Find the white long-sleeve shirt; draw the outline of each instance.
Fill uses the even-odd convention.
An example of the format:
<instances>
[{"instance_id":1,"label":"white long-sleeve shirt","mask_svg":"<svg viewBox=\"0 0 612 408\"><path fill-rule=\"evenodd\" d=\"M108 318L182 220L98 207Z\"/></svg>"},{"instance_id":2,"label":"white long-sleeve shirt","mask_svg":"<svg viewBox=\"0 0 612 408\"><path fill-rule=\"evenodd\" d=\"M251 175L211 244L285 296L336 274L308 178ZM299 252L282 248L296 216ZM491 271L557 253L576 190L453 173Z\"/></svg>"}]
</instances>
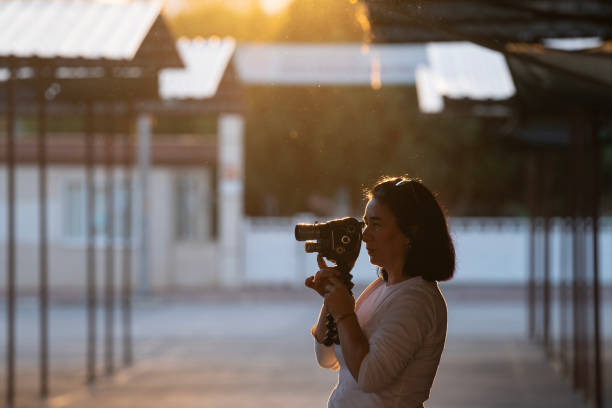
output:
<instances>
[{"instance_id":1,"label":"white long-sleeve shirt","mask_svg":"<svg viewBox=\"0 0 612 408\"><path fill-rule=\"evenodd\" d=\"M425 281L419 276L388 286L383 279L379 278L370 284L356 301L356 312L359 324L369 343L369 351L362 361L359 371L358 381L355 380L344 362L340 345L327 347L315 341L315 352L319 366L333 370L339 370L338 383L332 392L328 401L328 408L357 408L400 407L405 408L420 407L428 398L444 346L447 326L447 313L446 304L436 282Z\"/></svg>"}]
</instances>

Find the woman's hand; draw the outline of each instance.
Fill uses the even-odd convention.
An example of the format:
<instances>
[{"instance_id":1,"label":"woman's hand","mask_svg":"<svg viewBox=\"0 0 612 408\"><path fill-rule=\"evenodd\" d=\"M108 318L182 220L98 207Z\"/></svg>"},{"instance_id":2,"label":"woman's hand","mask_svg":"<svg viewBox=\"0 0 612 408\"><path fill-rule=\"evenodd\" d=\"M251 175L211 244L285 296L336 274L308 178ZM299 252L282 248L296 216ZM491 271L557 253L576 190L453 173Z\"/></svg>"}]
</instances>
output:
<instances>
[{"instance_id":1,"label":"woman's hand","mask_svg":"<svg viewBox=\"0 0 612 408\"><path fill-rule=\"evenodd\" d=\"M305 286L317 291L323 298L326 294L332 287L330 280L333 277L339 278L341 274L336 268L327 266L322 256L319 253L317 257L317 262L320 270L313 276L308 277L305 281Z\"/></svg>"},{"instance_id":2,"label":"woman's hand","mask_svg":"<svg viewBox=\"0 0 612 408\"><path fill-rule=\"evenodd\" d=\"M327 291L324 296L324 303L328 311L337 319L338 317L354 313L355 309L355 301L348 289L340 280L335 277L331 277L328 284L326 286Z\"/></svg>"},{"instance_id":3,"label":"woman's hand","mask_svg":"<svg viewBox=\"0 0 612 408\"><path fill-rule=\"evenodd\" d=\"M350 294L347 288L340 280L341 276L341 272L335 268L328 266L320 253L317 257L318 265L321 269L313 276L306 278L305 285L317 291L324 299L325 306L330 313L335 317L354 312L354 299Z\"/></svg>"}]
</instances>

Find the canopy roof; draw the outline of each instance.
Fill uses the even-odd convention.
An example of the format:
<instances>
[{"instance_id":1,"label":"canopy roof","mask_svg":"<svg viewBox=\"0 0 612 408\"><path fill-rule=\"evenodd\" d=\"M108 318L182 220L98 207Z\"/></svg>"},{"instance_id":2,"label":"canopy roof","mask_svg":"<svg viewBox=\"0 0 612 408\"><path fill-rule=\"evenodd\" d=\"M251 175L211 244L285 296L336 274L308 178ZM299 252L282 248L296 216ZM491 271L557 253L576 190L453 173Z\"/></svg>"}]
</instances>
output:
<instances>
[{"instance_id":1,"label":"canopy roof","mask_svg":"<svg viewBox=\"0 0 612 408\"><path fill-rule=\"evenodd\" d=\"M238 47L236 56L237 68L243 83L286 86L331 85L365 86L376 85L414 85L414 74L416 67L426 61L424 46L413 44L384 44L364 45L359 43L329 44L243 44Z\"/></svg>"},{"instance_id":2,"label":"canopy roof","mask_svg":"<svg viewBox=\"0 0 612 408\"><path fill-rule=\"evenodd\" d=\"M161 2L138 0L132 2L112 3L89 0L7 0L0 2L0 64L6 65L9 60L18 65L40 65L43 61L52 60L59 65L99 65L104 62L127 65L162 67L181 67L182 63L176 51L172 37L160 14L161 10Z\"/></svg>"},{"instance_id":3,"label":"canopy roof","mask_svg":"<svg viewBox=\"0 0 612 408\"><path fill-rule=\"evenodd\" d=\"M232 59L236 46L235 40L231 38L221 40L217 38L191 40L184 38L177 40L177 48L182 59L185 63L185 68L162 69L159 76L160 97L164 99L204 99L213 97L217 92L220 82Z\"/></svg>"},{"instance_id":4,"label":"canopy roof","mask_svg":"<svg viewBox=\"0 0 612 408\"><path fill-rule=\"evenodd\" d=\"M420 42L443 41L470 41L478 43L495 43L499 45L511 42L539 42L548 38L599 37L603 39L612 39L612 4L598 0L511 0L422 0L416 1L394 0L365 0L368 10L375 42Z\"/></svg>"},{"instance_id":5,"label":"canopy roof","mask_svg":"<svg viewBox=\"0 0 612 408\"><path fill-rule=\"evenodd\" d=\"M87 101L98 103L113 102L118 113L127 109L126 103L133 103L133 109L154 113L187 115L212 114L232 112L240 113L244 109L242 88L233 64L233 58L236 45L234 40L230 38L222 40L213 38L195 40L181 39L175 44L185 64L185 68L165 68L154 74L130 77L130 69L123 69L124 76L105 77L103 68L57 68L54 75L43 79L46 100L55 102L47 106L48 112L54 114L71 113L78 112L84 108L83 103ZM20 102L19 111L25 113L36 112L37 88L40 84L31 68L19 68L17 72L16 100ZM5 87L0 86L0 112L5 110ZM0 85L7 80L7 69L0 69ZM93 109L103 114L105 108L101 106Z\"/></svg>"},{"instance_id":6,"label":"canopy roof","mask_svg":"<svg viewBox=\"0 0 612 408\"><path fill-rule=\"evenodd\" d=\"M417 2L398 0L364 0L368 7L374 40L378 42L397 42L468 41L499 52L504 56L516 87L516 98L519 108L531 115L538 113L545 114L582 110L610 112L612 108L612 11L612 4L596 0L542 0L537 2L530 0L422 0ZM452 65L464 65L468 62L456 57ZM422 81L433 81L427 75L432 73L425 70ZM474 74L480 68L473 63L470 69ZM467 94L465 100L475 100Z\"/></svg>"},{"instance_id":7,"label":"canopy roof","mask_svg":"<svg viewBox=\"0 0 612 408\"><path fill-rule=\"evenodd\" d=\"M467 42L455 43L431 43L426 46L428 64L419 66L416 75L417 92L420 110L425 113L440 113L445 107L445 99L478 101L490 104L494 101L505 101L513 97L516 91L511 75L503 55L497 52ZM475 113L493 115L508 114L502 109L485 109L485 105L481 103Z\"/></svg>"}]
</instances>

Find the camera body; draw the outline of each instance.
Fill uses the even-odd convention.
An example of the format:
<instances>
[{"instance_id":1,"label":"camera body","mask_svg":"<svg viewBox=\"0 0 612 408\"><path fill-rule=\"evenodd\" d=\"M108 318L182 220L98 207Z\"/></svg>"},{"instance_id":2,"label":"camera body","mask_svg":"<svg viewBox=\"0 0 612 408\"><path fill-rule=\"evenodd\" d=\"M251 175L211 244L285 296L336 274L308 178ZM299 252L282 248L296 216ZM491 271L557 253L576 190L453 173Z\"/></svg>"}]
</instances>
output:
<instances>
[{"instance_id":1,"label":"camera body","mask_svg":"<svg viewBox=\"0 0 612 408\"><path fill-rule=\"evenodd\" d=\"M334 262L339 266L345 268L348 273L353 266L360 252L362 236L362 230L364 223L350 217L332 220L324 223L304 224L297 224L295 228L295 238L299 241L305 241L305 251L309 253L317 252L326 258Z\"/></svg>"}]
</instances>

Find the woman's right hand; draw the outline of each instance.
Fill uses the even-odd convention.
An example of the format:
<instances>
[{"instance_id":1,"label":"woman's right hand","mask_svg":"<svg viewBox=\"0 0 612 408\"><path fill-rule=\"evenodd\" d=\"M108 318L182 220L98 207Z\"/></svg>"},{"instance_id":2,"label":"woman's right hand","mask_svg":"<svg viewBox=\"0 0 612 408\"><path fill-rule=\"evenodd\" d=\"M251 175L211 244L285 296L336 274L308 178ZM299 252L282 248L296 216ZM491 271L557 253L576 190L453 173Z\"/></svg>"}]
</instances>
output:
<instances>
[{"instance_id":1,"label":"woman's right hand","mask_svg":"<svg viewBox=\"0 0 612 408\"><path fill-rule=\"evenodd\" d=\"M323 297L329 290L328 286L331 287L330 278L340 278L342 273L334 267L330 267L326 264L324 259L322 255L318 254L317 257L317 262L320 269L314 276L309 276L305 281L305 286L306 286L314 290L318 293Z\"/></svg>"}]
</instances>

